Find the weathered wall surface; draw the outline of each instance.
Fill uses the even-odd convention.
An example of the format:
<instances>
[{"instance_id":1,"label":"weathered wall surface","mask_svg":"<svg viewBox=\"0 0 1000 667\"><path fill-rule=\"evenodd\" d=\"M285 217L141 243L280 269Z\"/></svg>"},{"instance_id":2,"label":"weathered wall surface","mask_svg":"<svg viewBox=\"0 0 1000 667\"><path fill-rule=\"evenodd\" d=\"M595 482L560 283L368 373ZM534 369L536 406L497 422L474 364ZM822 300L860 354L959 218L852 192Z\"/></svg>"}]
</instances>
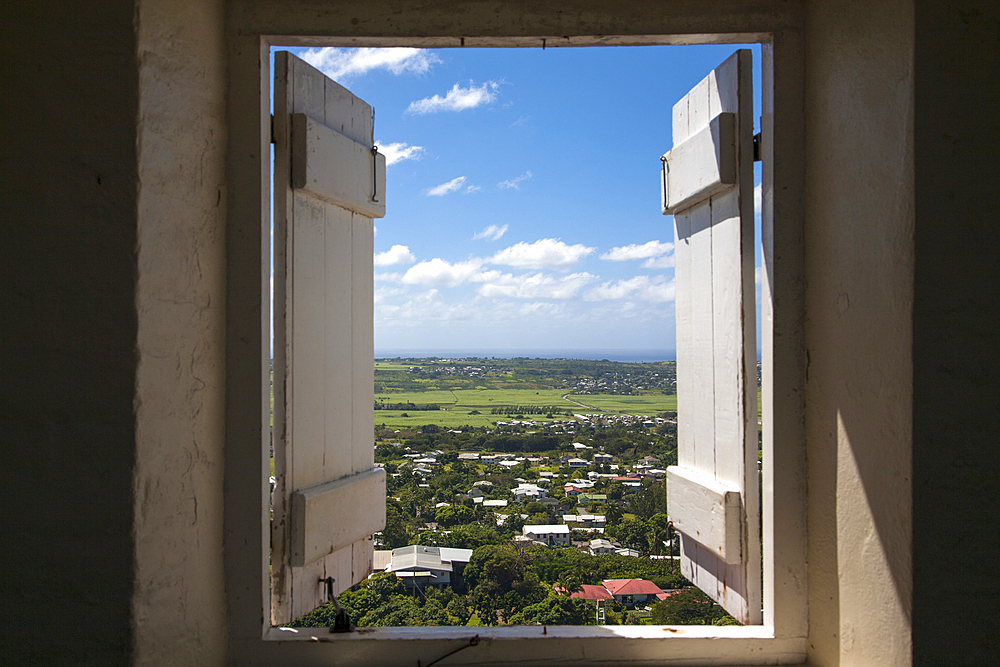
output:
<instances>
[{"instance_id":1,"label":"weathered wall surface","mask_svg":"<svg viewBox=\"0 0 1000 667\"><path fill-rule=\"evenodd\" d=\"M135 554L136 576L134 587L135 663L145 665L223 664L225 656L226 617L222 555L222 490L223 486L225 283L224 231L226 204L225 171L225 58L222 2L165 1L140 3L137 17L139 78L138 141L138 366L136 388Z\"/></svg>"},{"instance_id":2,"label":"weathered wall surface","mask_svg":"<svg viewBox=\"0 0 1000 667\"><path fill-rule=\"evenodd\" d=\"M1000 593L996 565L1000 550L1000 467L997 454L1000 435L1000 358L997 330L1000 314L1000 190L997 186L996 148L1000 138L1000 5L992 0L917 3L915 78L916 206L914 329L914 468L913 491L914 541L914 664L984 665L996 661L1000 616L996 608Z\"/></svg>"},{"instance_id":3,"label":"weathered wall surface","mask_svg":"<svg viewBox=\"0 0 1000 667\"><path fill-rule=\"evenodd\" d=\"M807 454L809 465L810 661L818 665L905 665L910 663L911 549L910 487L911 471L911 338L913 274L913 15L909 2L890 0L884 2L810 3L807 15L805 104L806 124L806 208L805 241L807 382L806 394Z\"/></svg>"},{"instance_id":4,"label":"weathered wall surface","mask_svg":"<svg viewBox=\"0 0 1000 667\"><path fill-rule=\"evenodd\" d=\"M2 4L3 119L2 234L0 241L0 343L4 377L0 413L3 425L4 477L2 607L4 636L1 660L6 664L129 664L132 640L130 610L133 587L132 482L135 454L134 414L136 355L136 114L138 87L132 5L128 2L43 0Z\"/></svg>"}]
</instances>

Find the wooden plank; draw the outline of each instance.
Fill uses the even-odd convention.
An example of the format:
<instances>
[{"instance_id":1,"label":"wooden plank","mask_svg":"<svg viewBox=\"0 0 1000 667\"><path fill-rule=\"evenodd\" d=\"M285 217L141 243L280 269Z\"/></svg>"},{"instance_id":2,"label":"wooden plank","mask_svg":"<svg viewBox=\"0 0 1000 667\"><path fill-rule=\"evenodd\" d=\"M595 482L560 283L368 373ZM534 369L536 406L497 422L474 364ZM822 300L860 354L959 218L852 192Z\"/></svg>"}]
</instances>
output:
<instances>
[{"instance_id":1,"label":"wooden plank","mask_svg":"<svg viewBox=\"0 0 1000 667\"><path fill-rule=\"evenodd\" d=\"M366 471L299 491L292 494L291 562L293 566L302 566L360 540L365 540L385 525L385 474L381 468L372 468ZM345 508L350 508L349 518L345 516Z\"/></svg>"},{"instance_id":2,"label":"wooden plank","mask_svg":"<svg viewBox=\"0 0 1000 667\"><path fill-rule=\"evenodd\" d=\"M691 271L689 288L691 303L690 346L688 350L690 378L688 384L691 407L687 414L690 421L679 422L679 426L691 431L692 462L689 468L714 473L715 465L715 434L714 415L715 411L714 372L715 356L712 332L714 319L712 279L713 250L711 232L711 210L709 200L689 210L691 215L690 256Z\"/></svg>"},{"instance_id":3,"label":"wooden plank","mask_svg":"<svg viewBox=\"0 0 1000 667\"><path fill-rule=\"evenodd\" d=\"M288 336L287 356L290 360L291 395L286 400L285 409L290 415L291 429L286 433L291 454L291 463L288 493L328 480L324 475L323 464L326 427L326 386L324 364L328 348L325 342L325 265L326 205L311 198L295 195L290 235L293 255L290 304L290 330Z\"/></svg>"},{"instance_id":4,"label":"wooden plank","mask_svg":"<svg viewBox=\"0 0 1000 667\"><path fill-rule=\"evenodd\" d=\"M737 181L736 133L736 115L732 113L722 113L713 118L707 126L700 129L665 155L666 190L667 194L664 212L670 214L702 202L718 192L731 188Z\"/></svg>"},{"instance_id":5,"label":"wooden plank","mask_svg":"<svg viewBox=\"0 0 1000 667\"><path fill-rule=\"evenodd\" d=\"M385 155L371 153L371 147L357 142L303 114L292 114L292 187L322 200L372 218L380 218L385 216ZM372 200L373 193L379 201Z\"/></svg>"},{"instance_id":6,"label":"wooden plank","mask_svg":"<svg viewBox=\"0 0 1000 667\"><path fill-rule=\"evenodd\" d=\"M351 271L352 311L351 343L353 351L351 361L352 389L353 435L352 467L356 473L374 466L374 441L372 429L374 394L374 367L372 361L374 357L374 264L374 226L371 219L354 214L351 225L352 235Z\"/></svg>"},{"instance_id":7,"label":"wooden plank","mask_svg":"<svg viewBox=\"0 0 1000 667\"><path fill-rule=\"evenodd\" d=\"M743 336L742 288L741 283L743 255L741 251L740 222L737 190L732 190L713 197L711 226L713 258L711 283L713 316L713 326L709 336L714 352L714 386L715 456L714 476L723 483L740 489L744 488L744 438L745 428L743 396L745 378Z\"/></svg>"},{"instance_id":8,"label":"wooden plank","mask_svg":"<svg viewBox=\"0 0 1000 667\"><path fill-rule=\"evenodd\" d=\"M324 118L319 118L327 127L331 128L355 142L370 147L374 144L373 129L373 108L340 84L324 76L325 112Z\"/></svg>"},{"instance_id":9,"label":"wooden plank","mask_svg":"<svg viewBox=\"0 0 1000 667\"><path fill-rule=\"evenodd\" d=\"M691 272L691 213L686 211L674 215L676 347L676 383L678 424L690 423L693 418L694 403L692 392L690 361L693 342ZM677 434L678 446L678 464L690 468L694 462L693 432L687 428L678 428Z\"/></svg>"},{"instance_id":10,"label":"wooden plank","mask_svg":"<svg viewBox=\"0 0 1000 667\"><path fill-rule=\"evenodd\" d=\"M724 561L731 563L739 563L741 556L741 527L743 521L739 488L723 485L712 476L671 465L667 470L667 481L669 514L675 529L693 538Z\"/></svg>"}]
</instances>

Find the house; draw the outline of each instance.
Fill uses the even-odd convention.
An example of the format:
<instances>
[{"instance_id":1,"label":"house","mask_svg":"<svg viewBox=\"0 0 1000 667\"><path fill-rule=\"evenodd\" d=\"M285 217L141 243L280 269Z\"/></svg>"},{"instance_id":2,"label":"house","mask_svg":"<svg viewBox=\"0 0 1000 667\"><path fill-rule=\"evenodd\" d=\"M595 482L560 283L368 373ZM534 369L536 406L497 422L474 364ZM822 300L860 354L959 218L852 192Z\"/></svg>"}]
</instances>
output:
<instances>
[{"instance_id":1,"label":"house","mask_svg":"<svg viewBox=\"0 0 1000 667\"><path fill-rule=\"evenodd\" d=\"M613 459L613 456L609 454L595 453L593 457L594 464L603 464L607 463L610 464Z\"/></svg>"},{"instance_id":2,"label":"house","mask_svg":"<svg viewBox=\"0 0 1000 667\"><path fill-rule=\"evenodd\" d=\"M534 484L526 483L522 483L512 490L515 502L524 502L537 499L545 498L547 495L547 490Z\"/></svg>"},{"instance_id":3,"label":"house","mask_svg":"<svg viewBox=\"0 0 1000 667\"><path fill-rule=\"evenodd\" d=\"M388 564L383 567L385 571L395 573L403 582L409 590L417 589L453 587L460 591L464 588L462 573L472 556L472 550L416 545L391 550Z\"/></svg>"},{"instance_id":4,"label":"house","mask_svg":"<svg viewBox=\"0 0 1000 667\"><path fill-rule=\"evenodd\" d=\"M568 526L564 525L546 525L524 525L522 529L522 534L526 537L546 544L550 547L555 546L570 546L570 530Z\"/></svg>"},{"instance_id":5,"label":"house","mask_svg":"<svg viewBox=\"0 0 1000 667\"><path fill-rule=\"evenodd\" d=\"M661 589L652 582L644 579L617 579L603 581L602 584L616 601L623 603L629 608L633 608L637 604L664 599L666 596Z\"/></svg>"},{"instance_id":6,"label":"house","mask_svg":"<svg viewBox=\"0 0 1000 667\"><path fill-rule=\"evenodd\" d=\"M570 597L575 598L580 598L597 602L601 602L607 600L612 599L611 593L602 585L582 584L582 590L571 593Z\"/></svg>"},{"instance_id":7,"label":"house","mask_svg":"<svg viewBox=\"0 0 1000 667\"><path fill-rule=\"evenodd\" d=\"M996 628L984 613L998 596L997 504L988 500L999 485L1000 467L987 465L996 442L998 275L995 110L1000 78L992 75L997 5L987 0L768 1L751 3L578 0L467 3L137 0L121 4L45 0L6 4L5 100L32 120L6 124L3 335L8 439L27 452L8 488L5 602L25 628L47 628L54 617L73 619L52 633L11 633L3 649L9 664L289 664L286 648L314 663L341 661L342 644L270 639L266 581L268 404L267 194L260 194L269 166L268 88L258 70L276 33L302 44L302 35L339 36L336 43L423 45L420 34L457 48L469 35L491 45L579 44L714 40L775 36L766 48L793 65L778 68L778 82L795 108L777 140L776 189L763 189L763 208L786 187L797 193L781 212L792 226L760 280L789 275L801 289L767 313L782 338L802 341L799 356L765 368L764 395L799 418L789 436L797 447L779 466L801 461L802 503L788 503L777 487L773 505L795 512L803 539L795 585L805 597L788 657L812 664L991 664ZM540 661L567 653L569 639L521 640L513 629L508 638L478 645L478 662ZM621 637L586 641L591 662L631 662L632 643ZM377 629L377 651L351 636L352 658L369 665L392 654L391 630ZM454 639L407 643L426 663L452 649ZM940 572L955 573L961 585L941 586Z\"/></svg>"},{"instance_id":8,"label":"house","mask_svg":"<svg viewBox=\"0 0 1000 667\"><path fill-rule=\"evenodd\" d=\"M600 538L589 541L589 550L592 555L614 554L617 548L609 541L606 539Z\"/></svg>"},{"instance_id":9,"label":"house","mask_svg":"<svg viewBox=\"0 0 1000 667\"><path fill-rule=\"evenodd\" d=\"M586 460L578 458L570 458L565 462L569 467L576 468L581 468L589 466L591 464Z\"/></svg>"}]
</instances>

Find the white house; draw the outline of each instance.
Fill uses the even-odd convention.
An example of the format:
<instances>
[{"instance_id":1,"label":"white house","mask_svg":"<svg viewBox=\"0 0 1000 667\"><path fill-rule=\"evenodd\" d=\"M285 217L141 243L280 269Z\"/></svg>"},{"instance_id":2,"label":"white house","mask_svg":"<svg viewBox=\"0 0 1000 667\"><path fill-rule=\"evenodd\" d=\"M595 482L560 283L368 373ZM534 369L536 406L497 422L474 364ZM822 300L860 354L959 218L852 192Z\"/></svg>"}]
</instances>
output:
<instances>
[{"instance_id":1,"label":"white house","mask_svg":"<svg viewBox=\"0 0 1000 667\"><path fill-rule=\"evenodd\" d=\"M589 546L589 550L592 555L614 554L616 549L614 545L608 540L603 538L599 538L590 541Z\"/></svg>"},{"instance_id":2,"label":"white house","mask_svg":"<svg viewBox=\"0 0 1000 667\"><path fill-rule=\"evenodd\" d=\"M522 483L512 491L515 502L522 502L547 497L547 490L534 484L526 483Z\"/></svg>"},{"instance_id":3,"label":"white house","mask_svg":"<svg viewBox=\"0 0 1000 667\"><path fill-rule=\"evenodd\" d=\"M391 550L390 560L383 570L395 573L404 583L408 589L432 587L441 588L461 582L461 573L471 558L472 550L416 545Z\"/></svg>"},{"instance_id":4,"label":"white house","mask_svg":"<svg viewBox=\"0 0 1000 667\"><path fill-rule=\"evenodd\" d=\"M569 526L563 525L526 525L521 529L524 536L537 541L542 542L550 546L570 546L570 530Z\"/></svg>"}]
</instances>

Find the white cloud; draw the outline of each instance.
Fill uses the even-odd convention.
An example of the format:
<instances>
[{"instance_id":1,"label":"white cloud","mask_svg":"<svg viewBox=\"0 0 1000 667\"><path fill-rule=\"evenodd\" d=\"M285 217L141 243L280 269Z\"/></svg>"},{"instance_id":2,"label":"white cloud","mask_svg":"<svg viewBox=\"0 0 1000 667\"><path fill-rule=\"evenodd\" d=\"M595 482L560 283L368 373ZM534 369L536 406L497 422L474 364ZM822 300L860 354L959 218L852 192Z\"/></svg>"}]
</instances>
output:
<instances>
[{"instance_id":1,"label":"white cloud","mask_svg":"<svg viewBox=\"0 0 1000 667\"><path fill-rule=\"evenodd\" d=\"M585 256L593 253L595 249L581 244L568 245L557 239L549 238L539 240L533 243L521 242L500 251L488 259L490 263L512 266L518 268L567 270Z\"/></svg>"},{"instance_id":2,"label":"white cloud","mask_svg":"<svg viewBox=\"0 0 1000 667\"><path fill-rule=\"evenodd\" d=\"M473 239L485 239L494 241L500 239L505 234L508 229L508 225L505 224L501 226L491 225L473 235Z\"/></svg>"},{"instance_id":3,"label":"white cloud","mask_svg":"<svg viewBox=\"0 0 1000 667\"><path fill-rule=\"evenodd\" d=\"M393 272L391 273L378 273L374 274L374 282L386 282L397 283L402 281L402 275L398 273Z\"/></svg>"},{"instance_id":4,"label":"white cloud","mask_svg":"<svg viewBox=\"0 0 1000 667\"><path fill-rule=\"evenodd\" d=\"M479 294L485 297L508 297L526 299L546 298L563 300L577 298L582 288L594 280L596 276L583 272L560 277L556 277L540 273L515 276L497 271L489 271L472 277L472 281L484 283L477 290Z\"/></svg>"},{"instance_id":5,"label":"white cloud","mask_svg":"<svg viewBox=\"0 0 1000 667\"><path fill-rule=\"evenodd\" d=\"M498 82L490 81L477 86L471 81L469 87L463 88L457 83L442 97L438 95L412 102L407 109L407 113L423 114L444 111L461 111L474 108L491 103L496 99L496 92L499 87Z\"/></svg>"},{"instance_id":6,"label":"white cloud","mask_svg":"<svg viewBox=\"0 0 1000 667\"><path fill-rule=\"evenodd\" d=\"M376 304L384 303L388 299L405 294L408 288L391 287L387 286L380 286L374 290L374 297L373 302Z\"/></svg>"},{"instance_id":7,"label":"white cloud","mask_svg":"<svg viewBox=\"0 0 1000 667\"><path fill-rule=\"evenodd\" d=\"M650 303L661 303L673 301L675 296L675 285L672 279L668 280L665 276L638 276L630 279L605 282L589 291L584 297L586 301L620 300L638 301Z\"/></svg>"},{"instance_id":8,"label":"white cloud","mask_svg":"<svg viewBox=\"0 0 1000 667\"><path fill-rule=\"evenodd\" d=\"M378 149L386 158L386 166L408 160L417 160L421 159L426 150L422 147L399 142L387 144L376 142Z\"/></svg>"},{"instance_id":9,"label":"white cloud","mask_svg":"<svg viewBox=\"0 0 1000 667\"><path fill-rule=\"evenodd\" d=\"M480 186L476 185L470 185L465 188L465 193L470 193L479 192L483 190L484 189Z\"/></svg>"},{"instance_id":10,"label":"white cloud","mask_svg":"<svg viewBox=\"0 0 1000 667\"><path fill-rule=\"evenodd\" d=\"M758 183L754 188L754 210L755 216L761 215L762 209L762 183Z\"/></svg>"},{"instance_id":11,"label":"white cloud","mask_svg":"<svg viewBox=\"0 0 1000 667\"><path fill-rule=\"evenodd\" d=\"M464 175L447 182L429 189L426 193L429 196L442 196L461 189L467 179Z\"/></svg>"},{"instance_id":12,"label":"white cloud","mask_svg":"<svg viewBox=\"0 0 1000 667\"><path fill-rule=\"evenodd\" d=\"M413 263L416 259L407 246L401 245L393 245L389 250L375 255L373 264L377 267L393 266Z\"/></svg>"},{"instance_id":13,"label":"white cloud","mask_svg":"<svg viewBox=\"0 0 1000 667\"><path fill-rule=\"evenodd\" d=\"M520 183L531 178L533 173L529 170L523 174L512 179L506 180L498 183L498 187L502 189L520 189Z\"/></svg>"},{"instance_id":14,"label":"white cloud","mask_svg":"<svg viewBox=\"0 0 1000 667\"><path fill-rule=\"evenodd\" d=\"M403 284L448 286L453 287L467 281L474 276L482 264L481 260L475 259L452 264L438 257L428 261L421 262L409 268L400 280Z\"/></svg>"},{"instance_id":15,"label":"white cloud","mask_svg":"<svg viewBox=\"0 0 1000 667\"><path fill-rule=\"evenodd\" d=\"M415 74L425 74L436 64L442 61L432 52L414 48L361 48L357 49L315 48L304 52L301 58L335 80L349 78L356 75L362 75L373 70L385 70L397 75L406 73Z\"/></svg>"},{"instance_id":16,"label":"white cloud","mask_svg":"<svg viewBox=\"0 0 1000 667\"><path fill-rule=\"evenodd\" d=\"M668 242L661 242L657 239L643 244L631 244L626 246L616 247L604 254L600 256L600 259L612 261L627 261L660 257L673 251L673 244Z\"/></svg>"}]
</instances>

